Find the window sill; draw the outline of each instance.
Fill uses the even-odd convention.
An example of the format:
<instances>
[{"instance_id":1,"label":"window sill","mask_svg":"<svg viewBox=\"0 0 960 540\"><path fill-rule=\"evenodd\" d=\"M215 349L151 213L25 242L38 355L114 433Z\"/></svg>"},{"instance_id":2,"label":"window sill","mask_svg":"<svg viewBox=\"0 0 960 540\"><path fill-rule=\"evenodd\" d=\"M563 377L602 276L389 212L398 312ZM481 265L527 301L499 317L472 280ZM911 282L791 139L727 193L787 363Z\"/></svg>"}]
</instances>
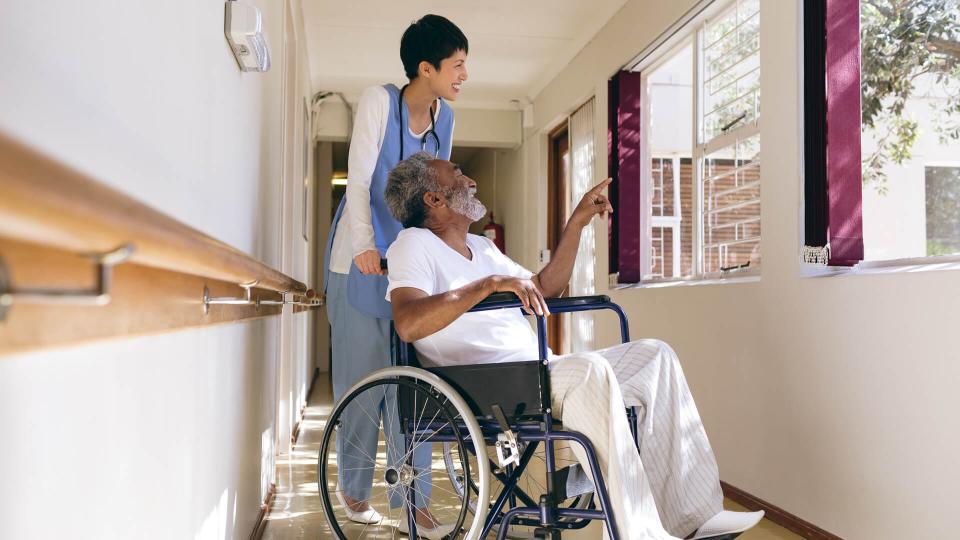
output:
<instances>
[{"instance_id":1,"label":"window sill","mask_svg":"<svg viewBox=\"0 0 960 540\"><path fill-rule=\"evenodd\" d=\"M759 282L761 278L759 268L748 272L737 272L730 275L722 276L708 276L700 278L670 279L624 284L611 284L610 290L642 289L693 286L727 284L738 284Z\"/></svg>"},{"instance_id":2,"label":"window sill","mask_svg":"<svg viewBox=\"0 0 960 540\"><path fill-rule=\"evenodd\" d=\"M840 275L863 275L952 270L960 270L960 256L948 256L900 259L877 261L864 261L852 267L836 267L807 264L801 264L801 277L808 278L826 277Z\"/></svg>"}]
</instances>

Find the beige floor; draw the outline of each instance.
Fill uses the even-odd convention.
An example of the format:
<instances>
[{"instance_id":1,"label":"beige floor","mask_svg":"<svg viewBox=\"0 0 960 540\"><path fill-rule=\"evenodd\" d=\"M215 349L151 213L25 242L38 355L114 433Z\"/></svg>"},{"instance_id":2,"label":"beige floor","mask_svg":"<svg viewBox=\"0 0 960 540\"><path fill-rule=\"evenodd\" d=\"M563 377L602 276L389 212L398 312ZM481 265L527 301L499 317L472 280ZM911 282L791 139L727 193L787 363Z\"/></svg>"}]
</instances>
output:
<instances>
[{"instance_id":1,"label":"beige floor","mask_svg":"<svg viewBox=\"0 0 960 540\"><path fill-rule=\"evenodd\" d=\"M331 538L332 534L323 515L322 505L317 491L317 458L323 430L331 408L332 394L328 380L321 374L316 383L301 426L300 436L291 455L277 459L278 493L272 506L263 538L268 540L307 539ZM743 540L787 540L802 538L767 520L763 520L761 524L739 537ZM576 534L565 534L564 539L599 538L599 527L593 526ZM724 502L728 509L743 510L737 504L728 500Z\"/></svg>"}]
</instances>

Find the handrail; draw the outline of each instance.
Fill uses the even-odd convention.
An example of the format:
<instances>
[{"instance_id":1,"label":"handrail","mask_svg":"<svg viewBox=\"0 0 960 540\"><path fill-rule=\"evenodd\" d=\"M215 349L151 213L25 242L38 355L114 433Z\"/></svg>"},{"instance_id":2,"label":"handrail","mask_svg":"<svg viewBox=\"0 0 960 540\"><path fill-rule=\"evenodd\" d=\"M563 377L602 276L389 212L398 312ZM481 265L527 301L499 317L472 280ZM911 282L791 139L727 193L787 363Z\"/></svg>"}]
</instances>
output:
<instances>
[{"instance_id":1,"label":"handrail","mask_svg":"<svg viewBox=\"0 0 960 540\"><path fill-rule=\"evenodd\" d=\"M238 284L256 282L257 288L284 293L312 296L306 285L272 268L241 251L192 228L173 218L45 156L0 133L0 236L80 253L107 253L122 245L134 246L128 262Z\"/></svg>"}]
</instances>

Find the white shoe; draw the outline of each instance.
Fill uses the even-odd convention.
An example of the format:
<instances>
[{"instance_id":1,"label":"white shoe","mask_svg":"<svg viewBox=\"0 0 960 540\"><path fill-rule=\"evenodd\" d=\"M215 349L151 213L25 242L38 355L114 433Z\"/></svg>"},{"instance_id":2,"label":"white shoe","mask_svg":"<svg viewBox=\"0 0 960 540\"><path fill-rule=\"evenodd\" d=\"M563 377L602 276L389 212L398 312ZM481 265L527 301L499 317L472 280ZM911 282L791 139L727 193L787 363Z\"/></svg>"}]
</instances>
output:
<instances>
[{"instance_id":1,"label":"white shoe","mask_svg":"<svg viewBox=\"0 0 960 540\"><path fill-rule=\"evenodd\" d=\"M692 536L688 537L691 540L695 540L732 534L736 534L741 533L755 526L764 517L764 511L748 512L740 512L723 510L711 518L700 527Z\"/></svg>"},{"instance_id":2,"label":"white shoe","mask_svg":"<svg viewBox=\"0 0 960 540\"><path fill-rule=\"evenodd\" d=\"M453 532L454 526L449 524L445 526L441 524L433 528L428 528L418 525L417 528L417 533L419 538L424 538L428 540L441 540L449 535ZM409 529L406 515L402 514L397 528L401 533L409 535Z\"/></svg>"},{"instance_id":3,"label":"white shoe","mask_svg":"<svg viewBox=\"0 0 960 540\"><path fill-rule=\"evenodd\" d=\"M344 498L338 486L335 494L337 499L344 509L348 518L349 519L354 522L364 524L379 524L383 519L382 515L371 507L364 511L358 512L351 510Z\"/></svg>"}]
</instances>

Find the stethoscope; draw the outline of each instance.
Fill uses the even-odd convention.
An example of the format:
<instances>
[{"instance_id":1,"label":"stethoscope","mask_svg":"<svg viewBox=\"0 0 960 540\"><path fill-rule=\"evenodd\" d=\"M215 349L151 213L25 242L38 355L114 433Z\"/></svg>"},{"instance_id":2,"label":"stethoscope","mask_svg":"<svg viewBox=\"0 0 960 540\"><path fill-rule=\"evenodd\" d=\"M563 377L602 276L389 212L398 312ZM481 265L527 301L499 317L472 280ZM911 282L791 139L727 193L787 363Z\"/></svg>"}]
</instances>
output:
<instances>
[{"instance_id":1,"label":"stethoscope","mask_svg":"<svg viewBox=\"0 0 960 540\"><path fill-rule=\"evenodd\" d=\"M405 157L404 154L404 140L405 136L404 131L405 127L403 123L403 105L404 107L403 96L407 85L404 85L399 92L398 104L400 147L400 156L399 161L403 161ZM421 139L421 150L425 150L427 137L432 135L436 145L435 157L439 157L440 143L439 137L435 129L435 118L434 105L430 106L430 116L431 126Z\"/></svg>"}]
</instances>

